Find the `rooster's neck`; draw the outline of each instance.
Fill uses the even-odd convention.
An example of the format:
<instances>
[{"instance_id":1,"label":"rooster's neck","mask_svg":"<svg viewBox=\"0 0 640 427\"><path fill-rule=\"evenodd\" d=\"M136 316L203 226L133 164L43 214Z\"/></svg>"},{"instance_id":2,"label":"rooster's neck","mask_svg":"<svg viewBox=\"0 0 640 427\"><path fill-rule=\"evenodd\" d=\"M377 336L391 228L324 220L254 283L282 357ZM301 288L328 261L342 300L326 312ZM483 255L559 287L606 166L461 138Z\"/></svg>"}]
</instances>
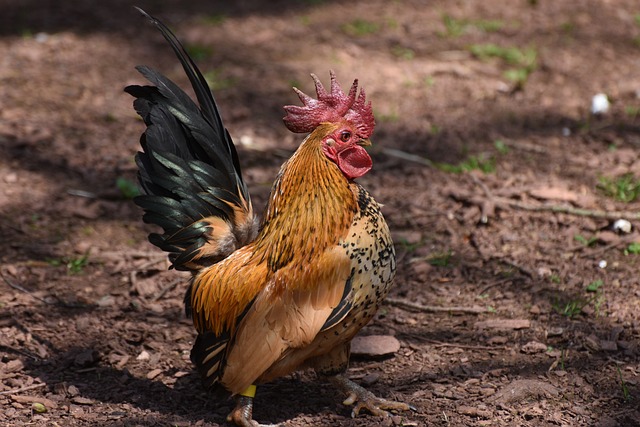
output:
<instances>
[{"instance_id":1,"label":"rooster's neck","mask_svg":"<svg viewBox=\"0 0 640 427\"><path fill-rule=\"evenodd\" d=\"M328 247L336 244L345 237L357 209L357 201L350 183L335 164L324 155L321 148L321 139L333 129L332 125L327 124L321 126L308 136L291 158L284 164L272 189L266 212L264 226L256 242L258 247L265 250L270 268L276 270L293 261L308 261Z\"/></svg>"}]
</instances>

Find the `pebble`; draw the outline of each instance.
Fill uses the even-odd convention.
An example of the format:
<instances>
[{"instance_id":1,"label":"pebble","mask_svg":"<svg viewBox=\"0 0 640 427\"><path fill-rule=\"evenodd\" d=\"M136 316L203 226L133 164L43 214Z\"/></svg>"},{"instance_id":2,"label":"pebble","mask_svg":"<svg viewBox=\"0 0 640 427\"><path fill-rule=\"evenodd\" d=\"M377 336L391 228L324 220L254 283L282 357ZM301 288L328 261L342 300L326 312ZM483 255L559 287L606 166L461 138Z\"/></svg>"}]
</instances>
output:
<instances>
[{"instance_id":1,"label":"pebble","mask_svg":"<svg viewBox=\"0 0 640 427\"><path fill-rule=\"evenodd\" d=\"M610 105L607 95L603 93L599 93L594 95L592 99L591 112L595 115L604 114L608 112Z\"/></svg>"},{"instance_id":2,"label":"pebble","mask_svg":"<svg viewBox=\"0 0 640 427\"><path fill-rule=\"evenodd\" d=\"M18 180L18 175L14 172L12 172L5 175L4 179L5 183L9 184L16 183Z\"/></svg>"},{"instance_id":3,"label":"pebble","mask_svg":"<svg viewBox=\"0 0 640 427\"><path fill-rule=\"evenodd\" d=\"M24 366L24 364L21 359L17 359L7 362L4 368L4 371L8 373L17 372L23 370Z\"/></svg>"},{"instance_id":4,"label":"pebble","mask_svg":"<svg viewBox=\"0 0 640 427\"><path fill-rule=\"evenodd\" d=\"M522 346L521 351L526 354L530 354L541 353L547 351L547 345L543 343L535 341L531 341Z\"/></svg>"},{"instance_id":5,"label":"pebble","mask_svg":"<svg viewBox=\"0 0 640 427\"><path fill-rule=\"evenodd\" d=\"M78 396L71 398L71 402L80 405L93 405L94 402L91 399L79 396Z\"/></svg>"},{"instance_id":6,"label":"pebble","mask_svg":"<svg viewBox=\"0 0 640 427\"><path fill-rule=\"evenodd\" d=\"M159 376L162 372L162 370L160 369L155 369L146 374L146 378L150 380L151 380Z\"/></svg>"},{"instance_id":7,"label":"pebble","mask_svg":"<svg viewBox=\"0 0 640 427\"><path fill-rule=\"evenodd\" d=\"M369 357L380 357L392 355L400 349L400 342L394 336L384 335L371 335L369 336L358 336L353 339L351 343L351 353L355 355Z\"/></svg>"},{"instance_id":8,"label":"pebble","mask_svg":"<svg viewBox=\"0 0 640 427\"><path fill-rule=\"evenodd\" d=\"M620 232L626 234L630 233L632 229L632 225L631 224L628 220L624 219L619 219L614 222L613 227L614 231Z\"/></svg>"},{"instance_id":9,"label":"pebble","mask_svg":"<svg viewBox=\"0 0 640 427\"><path fill-rule=\"evenodd\" d=\"M150 359L150 353L145 350L143 350L136 358L136 360L144 361Z\"/></svg>"}]
</instances>

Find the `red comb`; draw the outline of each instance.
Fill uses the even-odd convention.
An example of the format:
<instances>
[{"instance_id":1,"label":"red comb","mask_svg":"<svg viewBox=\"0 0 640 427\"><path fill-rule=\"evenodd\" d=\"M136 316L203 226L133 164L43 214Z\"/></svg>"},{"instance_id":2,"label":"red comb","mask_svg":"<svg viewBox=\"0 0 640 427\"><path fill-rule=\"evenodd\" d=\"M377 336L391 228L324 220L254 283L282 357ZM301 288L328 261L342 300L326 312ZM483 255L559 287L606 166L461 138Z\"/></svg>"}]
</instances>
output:
<instances>
[{"instance_id":1,"label":"red comb","mask_svg":"<svg viewBox=\"0 0 640 427\"><path fill-rule=\"evenodd\" d=\"M323 122L335 122L346 119L356 127L358 136L362 138L369 138L373 131L375 124L371 104L366 102L365 92L362 88L357 96L358 82L356 78L348 94L344 93L336 79L335 73L330 70L331 84L331 92L328 93L316 75L311 74L316 86L317 99L312 98L294 87L294 89L305 106L296 106L290 105L283 107L287 113L283 120L288 129L297 133L303 133L310 132Z\"/></svg>"}]
</instances>

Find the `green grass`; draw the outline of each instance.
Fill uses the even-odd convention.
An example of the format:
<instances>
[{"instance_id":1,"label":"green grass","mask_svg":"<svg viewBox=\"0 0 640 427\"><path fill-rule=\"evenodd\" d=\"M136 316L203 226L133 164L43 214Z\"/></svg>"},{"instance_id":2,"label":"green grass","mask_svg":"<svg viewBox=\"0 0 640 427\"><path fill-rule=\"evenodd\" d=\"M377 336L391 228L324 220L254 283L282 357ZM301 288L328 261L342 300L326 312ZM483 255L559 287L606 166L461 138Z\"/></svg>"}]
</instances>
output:
<instances>
[{"instance_id":1,"label":"green grass","mask_svg":"<svg viewBox=\"0 0 640 427\"><path fill-rule=\"evenodd\" d=\"M524 85L530 75L537 67L537 50L533 48L503 47L493 44L476 44L469 47L470 52L479 59L486 60L493 58L497 58L501 60L511 67L504 72L504 77L520 86Z\"/></svg>"},{"instance_id":2,"label":"green grass","mask_svg":"<svg viewBox=\"0 0 640 427\"><path fill-rule=\"evenodd\" d=\"M632 242L634 243L630 243L624 251L625 256L626 255L633 254L640 254L640 243L636 242Z\"/></svg>"},{"instance_id":3,"label":"green grass","mask_svg":"<svg viewBox=\"0 0 640 427\"><path fill-rule=\"evenodd\" d=\"M618 365L616 365L616 368L620 382L623 396L624 402L628 402L631 400L631 396L627 385L623 377L620 369Z\"/></svg>"},{"instance_id":4,"label":"green grass","mask_svg":"<svg viewBox=\"0 0 640 427\"><path fill-rule=\"evenodd\" d=\"M342 29L346 34L351 36L360 37L376 33L380 30L380 25L374 22L361 19L357 19L343 25Z\"/></svg>"},{"instance_id":5,"label":"green grass","mask_svg":"<svg viewBox=\"0 0 640 427\"><path fill-rule=\"evenodd\" d=\"M568 35L570 35L574 33L576 28L576 26L573 22L567 21L566 21L560 24L560 30L564 33Z\"/></svg>"},{"instance_id":6,"label":"green grass","mask_svg":"<svg viewBox=\"0 0 640 427\"><path fill-rule=\"evenodd\" d=\"M408 242L408 240L404 238L401 238L397 243L409 253L413 253L414 252L420 247L424 245L425 244L421 241L412 243Z\"/></svg>"},{"instance_id":7,"label":"green grass","mask_svg":"<svg viewBox=\"0 0 640 427\"><path fill-rule=\"evenodd\" d=\"M453 17L447 14L443 14L442 17L443 23L445 27L445 32L440 34L441 36L452 37L458 37L466 33L473 28L487 33L500 31L504 26L504 22L497 20L485 20L481 19L477 20L459 19Z\"/></svg>"},{"instance_id":8,"label":"green grass","mask_svg":"<svg viewBox=\"0 0 640 427\"><path fill-rule=\"evenodd\" d=\"M59 259L48 259L47 261L51 266L58 267L63 265L67 267L67 272L71 274L78 274L82 272L89 262L88 255L86 254L79 257L74 258L70 258L66 257Z\"/></svg>"},{"instance_id":9,"label":"green grass","mask_svg":"<svg viewBox=\"0 0 640 427\"><path fill-rule=\"evenodd\" d=\"M440 170L451 173L459 174L475 170L479 170L486 174L495 172L496 166L496 162L494 156L472 155L458 164L440 163L436 163L435 166Z\"/></svg>"},{"instance_id":10,"label":"green grass","mask_svg":"<svg viewBox=\"0 0 640 427\"><path fill-rule=\"evenodd\" d=\"M201 61L207 59L211 57L213 53L213 49L212 47L200 44L185 44L185 49L191 58L195 61Z\"/></svg>"},{"instance_id":11,"label":"green grass","mask_svg":"<svg viewBox=\"0 0 640 427\"><path fill-rule=\"evenodd\" d=\"M391 53L395 56L401 59L407 60L411 60L415 58L415 53L416 52L411 49L398 45L391 48Z\"/></svg>"},{"instance_id":12,"label":"green grass","mask_svg":"<svg viewBox=\"0 0 640 427\"><path fill-rule=\"evenodd\" d=\"M600 279L599 279L592 282L587 285L586 290L588 292L598 292L604 284L604 282Z\"/></svg>"},{"instance_id":13,"label":"green grass","mask_svg":"<svg viewBox=\"0 0 640 427\"><path fill-rule=\"evenodd\" d=\"M508 153L509 149L507 145L501 140L499 139L494 141L494 146L499 154L504 155Z\"/></svg>"},{"instance_id":14,"label":"green grass","mask_svg":"<svg viewBox=\"0 0 640 427\"><path fill-rule=\"evenodd\" d=\"M578 296L575 297L566 301L555 300L552 304L552 308L558 313L569 318L574 318L582 312L584 308L591 304L593 304L596 316L599 316L601 311L601 307L605 300L604 291L603 287L605 283L599 279L591 282L585 287L585 293L589 295L584 297Z\"/></svg>"},{"instance_id":15,"label":"green grass","mask_svg":"<svg viewBox=\"0 0 640 427\"><path fill-rule=\"evenodd\" d=\"M223 77L220 69L215 69L202 73L205 79L213 92L230 88L234 86L236 82L233 78L227 78Z\"/></svg>"},{"instance_id":16,"label":"green grass","mask_svg":"<svg viewBox=\"0 0 640 427\"><path fill-rule=\"evenodd\" d=\"M123 177L118 177L116 181L116 186L124 198L128 199L132 199L137 196L141 194L139 188L135 182L127 178Z\"/></svg>"},{"instance_id":17,"label":"green grass","mask_svg":"<svg viewBox=\"0 0 640 427\"><path fill-rule=\"evenodd\" d=\"M629 203L636 200L640 194L640 181L632 173L628 173L615 178L609 177L601 177L596 187L605 195L618 201Z\"/></svg>"},{"instance_id":18,"label":"green grass","mask_svg":"<svg viewBox=\"0 0 640 427\"><path fill-rule=\"evenodd\" d=\"M376 123L377 122L383 123L381 122L393 123L399 121L400 118L398 113L396 110L392 109L392 110L384 112L378 111L374 111L374 115L376 119Z\"/></svg>"},{"instance_id":19,"label":"green grass","mask_svg":"<svg viewBox=\"0 0 640 427\"><path fill-rule=\"evenodd\" d=\"M574 240L583 245L587 247L590 247L594 245L598 240L598 238L594 236L587 238L579 234L574 236Z\"/></svg>"},{"instance_id":20,"label":"green grass","mask_svg":"<svg viewBox=\"0 0 640 427\"><path fill-rule=\"evenodd\" d=\"M202 22L208 25L213 26L218 26L222 24L227 20L227 16L223 14L214 14L210 15L207 15L203 17L202 18Z\"/></svg>"},{"instance_id":21,"label":"green grass","mask_svg":"<svg viewBox=\"0 0 640 427\"><path fill-rule=\"evenodd\" d=\"M631 119L635 119L640 113L640 107L638 106L626 106L625 109L625 114L631 118Z\"/></svg>"},{"instance_id":22,"label":"green grass","mask_svg":"<svg viewBox=\"0 0 640 427\"><path fill-rule=\"evenodd\" d=\"M575 299L565 302L555 301L552 305L552 307L557 313L569 318L572 318L578 315L586 305L584 301L580 299Z\"/></svg>"},{"instance_id":23,"label":"green grass","mask_svg":"<svg viewBox=\"0 0 640 427\"><path fill-rule=\"evenodd\" d=\"M453 253L452 251L447 251L445 252L441 252L435 253L428 257L427 260L428 263L433 266L444 267L451 265Z\"/></svg>"},{"instance_id":24,"label":"green grass","mask_svg":"<svg viewBox=\"0 0 640 427\"><path fill-rule=\"evenodd\" d=\"M428 88L433 87L435 83L435 80L433 76L425 76L423 80L424 85Z\"/></svg>"}]
</instances>

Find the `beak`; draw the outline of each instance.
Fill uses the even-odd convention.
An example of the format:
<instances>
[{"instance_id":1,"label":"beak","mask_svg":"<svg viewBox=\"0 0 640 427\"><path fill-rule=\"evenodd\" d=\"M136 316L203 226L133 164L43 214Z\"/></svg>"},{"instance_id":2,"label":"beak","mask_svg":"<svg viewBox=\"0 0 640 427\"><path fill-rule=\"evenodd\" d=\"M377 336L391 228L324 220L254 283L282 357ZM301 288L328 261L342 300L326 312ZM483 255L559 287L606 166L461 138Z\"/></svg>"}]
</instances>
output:
<instances>
[{"instance_id":1,"label":"beak","mask_svg":"<svg viewBox=\"0 0 640 427\"><path fill-rule=\"evenodd\" d=\"M361 139L357 142L357 146L358 145L365 147L371 146L371 140L367 138L368 139Z\"/></svg>"}]
</instances>

